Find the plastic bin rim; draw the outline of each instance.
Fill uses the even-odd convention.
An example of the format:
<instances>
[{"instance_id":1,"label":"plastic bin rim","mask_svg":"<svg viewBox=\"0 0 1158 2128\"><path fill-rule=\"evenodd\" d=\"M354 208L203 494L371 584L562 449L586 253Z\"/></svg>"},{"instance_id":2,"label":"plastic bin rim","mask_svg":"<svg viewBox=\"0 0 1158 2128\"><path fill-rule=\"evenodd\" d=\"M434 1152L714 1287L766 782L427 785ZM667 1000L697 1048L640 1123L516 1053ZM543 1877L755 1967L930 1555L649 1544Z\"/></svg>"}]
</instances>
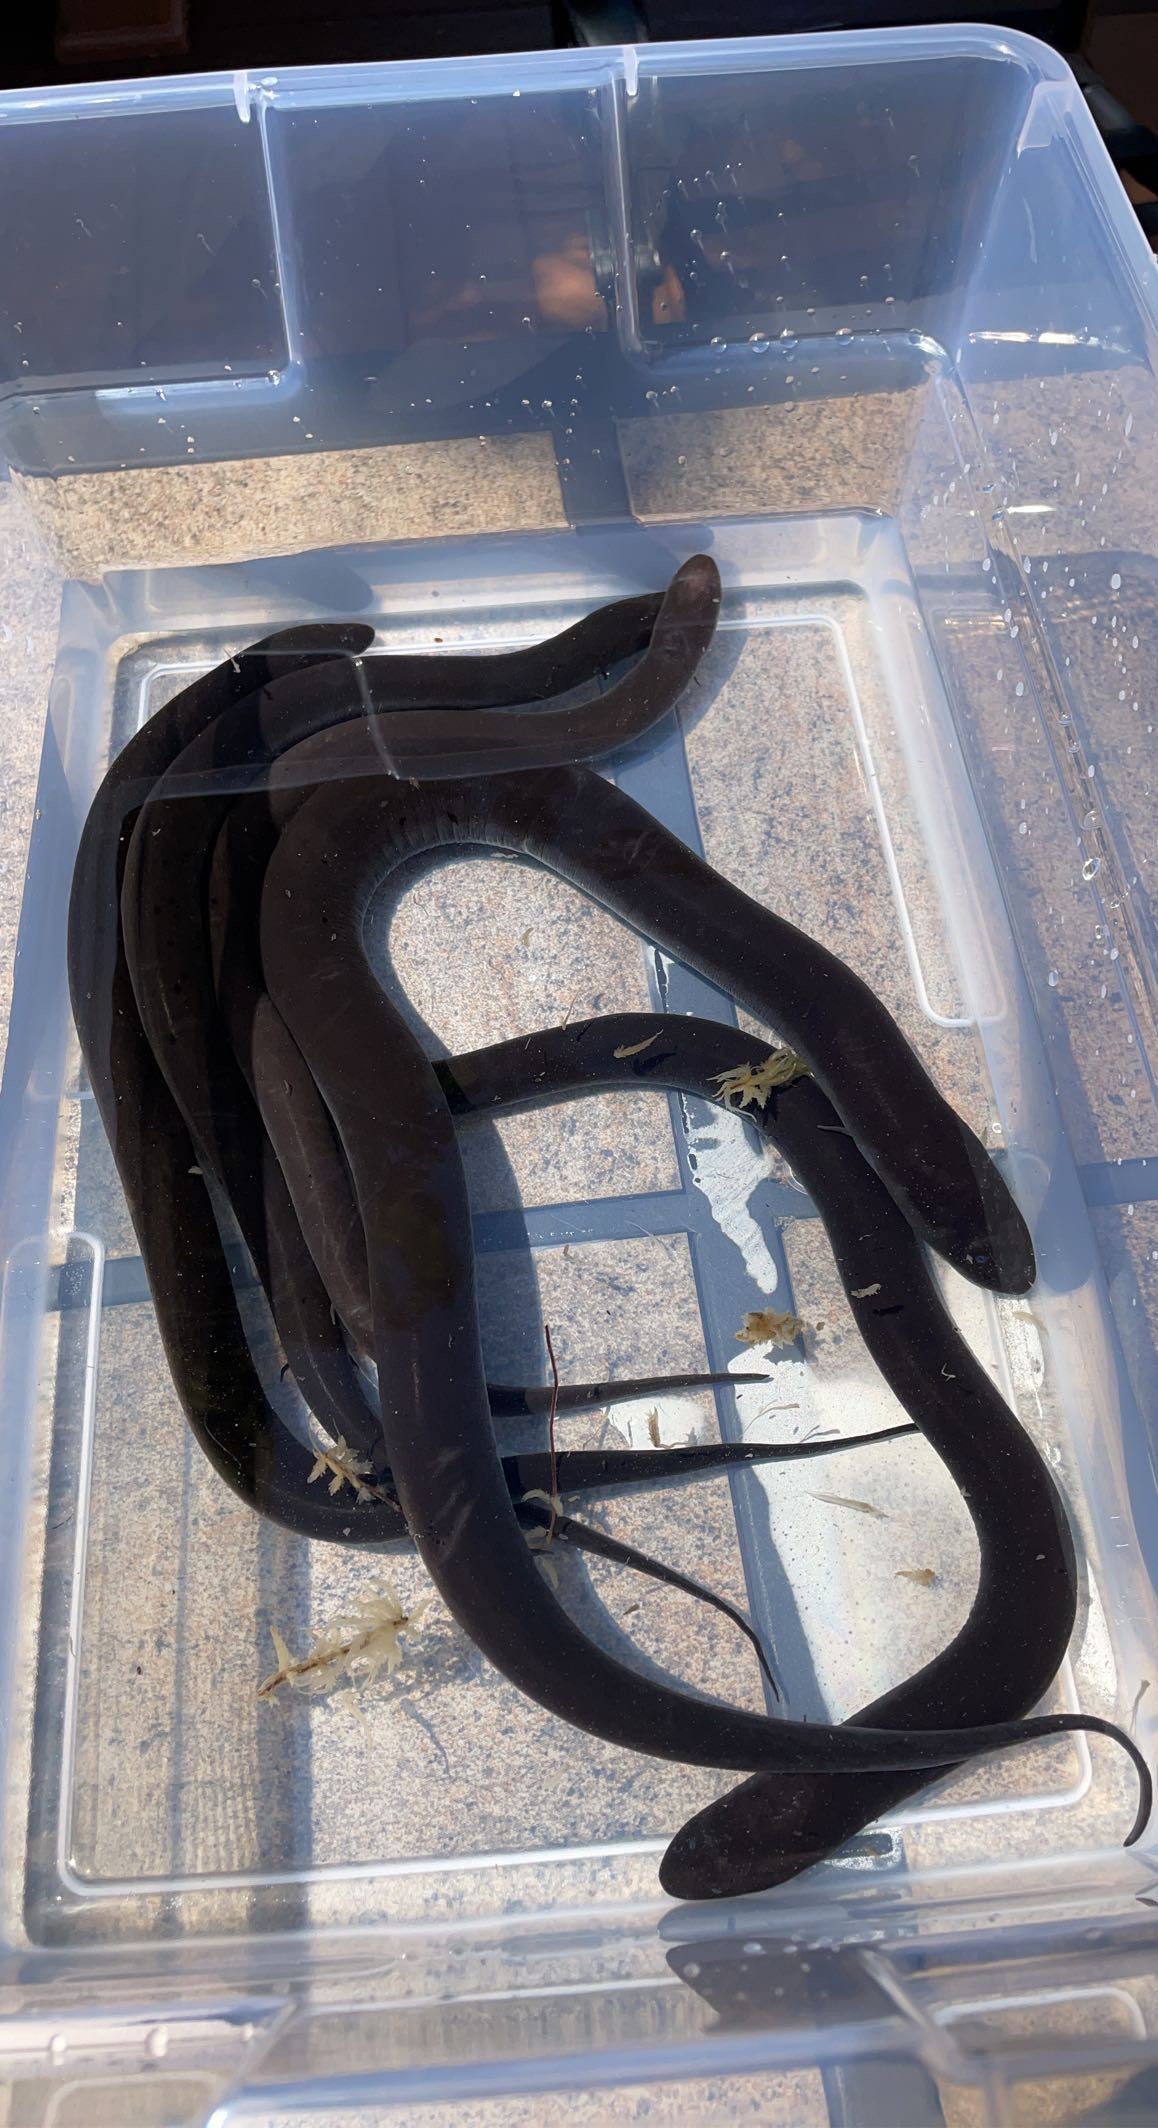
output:
<instances>
[{"instance_id":1,"label":"plastic bin rim","mask_svg":"<svg viewBox=\"0 0 1158 2128\"><path fill-rule=\"evenodd\" d=\"M670 43L352 63L167 76L16 90L0 96L0 123L159 112L167 109L234 104L243 124L263 105L436 98L517 93L559 85L597 88L622 79L631 96L641 75L652 77L788 71L945 59L983 58L1018 66L1036 82L1077 85L1069 66L1051 47L1030 35L995 26L964 23L727 39L682 40Z\"/></svg>"}]
</instances>

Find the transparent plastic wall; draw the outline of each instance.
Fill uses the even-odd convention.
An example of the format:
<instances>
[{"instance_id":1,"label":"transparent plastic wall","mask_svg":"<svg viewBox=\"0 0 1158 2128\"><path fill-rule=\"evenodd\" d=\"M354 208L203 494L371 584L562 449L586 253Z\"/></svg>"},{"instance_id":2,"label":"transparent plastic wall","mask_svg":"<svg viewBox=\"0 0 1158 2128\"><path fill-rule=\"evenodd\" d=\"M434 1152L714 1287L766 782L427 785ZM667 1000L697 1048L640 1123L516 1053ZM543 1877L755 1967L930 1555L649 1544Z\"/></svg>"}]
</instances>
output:
<instances>
[{"instance_id":1,"label":"transparent plastic wall","mask_svg":"<svg viewBox=\"0 0 1158 2128\"><path fill-rule=\"evenodd\" d=\"M1157 1225L1153 908L1158 448L1154 268L1069 74L1043 47L975 29L182 81L12 97L0 106L0 704L0 950L7 1029L0 1125L4 1286L0 1364L5 1825L0 2053L23 2121L153 2124L746 2118L897 2124L1149 2119L1155 2107L1152 1846L1122 1852L1131 1778L1108 1745L1066 1741L961 1774L783 1891L731 1906L667 1908L655 1869L670 1830L722 1783L627 1756L529 1711L443 1618L400 1688L348 1705L259 1702L276 1628L302 1647L381 1565L295 1542L227 1497L186 1433L156 1337L146 1279L70 1029L63 921L79 826L107 758L196 672L294 618L366 617L386 650L530 642L709 549L726 586L704 705L617 780L714 864L857 965L1007 1170L1033 1226L1042 1276L1026 1304L946 1297L1063 1485L1083 1557L1082 1617L1055 1701L1116 1717L1153 1751ZM606 1099L478 1137L469 1150L487 1353L497 1376L535 1378L548 1315L572 1376L734 1365L742 1315L777 1294L810 1325L761 1392L662 1403L613 1420L632 1446L762 1429L852 1429L897 1415L847 1322L814 1212L793 1180L704 1107ZM611 1525L745 1602L774 1652L791 1712L844 1715L945 1644L977 1585L973 1532L929 1452L618 1504ZM393 915L388 948L433 1042L454 1048L590 1011L724 1011L719 994L531 871L477 859L414 885ZM603 1575L573 1591L690 1684L763 1704L731 1629ZM406 1556L388 1563L405 1595L422 1585Z\"/></svg>"}]
</instances>

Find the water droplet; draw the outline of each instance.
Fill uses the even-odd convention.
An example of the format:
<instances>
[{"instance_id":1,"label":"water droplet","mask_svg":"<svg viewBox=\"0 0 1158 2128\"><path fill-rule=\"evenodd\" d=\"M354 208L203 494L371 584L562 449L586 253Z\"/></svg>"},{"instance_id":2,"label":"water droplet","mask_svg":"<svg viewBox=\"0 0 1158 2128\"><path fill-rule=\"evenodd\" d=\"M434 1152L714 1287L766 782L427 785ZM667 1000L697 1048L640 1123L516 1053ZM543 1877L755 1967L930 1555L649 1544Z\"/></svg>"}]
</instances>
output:
<instances>
[{"instance_id":1,"label":"water droplet","mask_svg":"<svg viewBox=\"0 0 1158 2128\"><path fill-rule=\"evenodd\" d=\"M1056 988L1059 981L1059 975L1057 969L1051 969L1048 974L1047 980L1050 988Z\"/></svg>"},{"instance_id":2,"label":"water droplet","mask_svg":"<svg viewBox=\"0 0 1158 2128\"><path fill-rule=\"evenodd\" d=\"M1122 582L1121 576L1119 572L1115 572L1111 575L1110 582L1110 588L1114 591L1120 590Z\"/></svg>"},{"instance_id":3,"label":"water droplet","mask_svg":"<svg viewBox=\"0 0 1158 2128\"><path fill-rule=\"evenodd\" d=\"M48 2042L47 2050L50 2062L54 2065L59 2065L65 2058L67 2042L63 2034L58 2032L51 2035Z\"/></svg>"},{"instance_id":4,"label":"water droplet","mask_svg":"<svg viewBox=\"0 0 1158 2128\"><path fill-rule=\"evenodd\" d=\"M780 345L785 352L791 352L798 345L797 336L787 327L781 330L779 337Z\"/></svg>"},{"instance_id":5,"label":"water droplet","mask_svg":"<svg viewBox=\"0 0 1158 2128\"><path fill-rule=\"evenodd\" d=\"M1124 434L1127 438L1131 435L1133 426L1133 415L1131 413L1127 415L1124 426Z\"/></svg>"},{"instance_id":6,"label":"water droplet","mask_svg":"<svg viewBox=\"0 0 1158 2128\"><path fill-rule=\"evenodd\" d=\"M169 2046L169 2037L166 2027L158 2025L152 2028L147 2035L144 2044L144 2051L147 2058L152 2061L160 2061L165 2057Z\"/></svg>"},{"instance_id":7,"label":"water droplet","mask_svg":"<svg viewBox=\"0 0 1158 2128\"><path fill-rule=\"evenodd\" d=\"M1018 832L1020 836L1025 836L1028 832L1028 827L1026 821L1021 821L1018 825Z\"/></svg>"},{"instance_id":8,"label":"water droplet","mask_svg":"<svg viewBox=\"0 0 1158 2128\"><path fill-rule=\"evenodd\" d=\"M761 332L755 332L750 336L748 344L756 353L762 353L768 351L769 343L767 336Z\"/></svg>"},{"instance_id":9,"label":"water droplet","mask_svg":"<svg viewBox=\"0 0 1158 2128\"><path fill-rule=\"evenodd\" d=\"M1092 881L1097 875L1101 866L1101 859L1095 855L1087 858L1082 867L1082 878L1087 882Z\"/></svg>"},{"instance_id":10,"label":"water droplet","mask_svg":"<svg viewBox=\"0 0 1158 2128\"><path fill-rule=\"evenodd\" d=\"M1025 691L1024 682L1020 680L1016 682L1014 691L1017 698L1023 697Z\"/></svg>"},{"instance_id":11,"label":"water droplet","mask_svg":"<svg viewBox=\"0 0 1158 2128\"><path fill-rule=\"evenodd\" d=\"M844 326L836 328L834 337L839 340L846 341L850 341L853 336L851 328Z\"/></svg>"}]
</instances>

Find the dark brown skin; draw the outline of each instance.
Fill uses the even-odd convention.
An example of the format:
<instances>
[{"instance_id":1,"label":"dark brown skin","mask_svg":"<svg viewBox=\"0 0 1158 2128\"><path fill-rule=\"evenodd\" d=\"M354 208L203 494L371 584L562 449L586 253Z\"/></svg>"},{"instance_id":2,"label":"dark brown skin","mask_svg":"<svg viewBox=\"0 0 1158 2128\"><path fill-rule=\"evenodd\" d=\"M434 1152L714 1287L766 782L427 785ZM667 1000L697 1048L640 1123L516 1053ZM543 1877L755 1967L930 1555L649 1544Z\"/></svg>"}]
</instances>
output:
<instances>
[{"instance_id":1,"label":"dark brown skin","mask_svg":"<svg viewBox=\"0 0 1158 2128\"><path fill-rule=\"evenodd\" d=\"M115 1153L149 1275L163 1341L190 1425L222 1475L251 1499L263 1484L290 1524L329 1541L387 1542L405 1538L406 1528L383 1466L374 1498L359 1502L307 1486L311 1462L267 1401L241 1329L231 1279L196 1150L142 1028L120 923L120 885L140 806L186 748L200 741L214 761L235 759L238 734L222 731L258 692L338 660L346 667L371 641L371 630L355 625L288 630L196 681L149 722L114 760L90 809L76 863L70 917L69 964L75 1016L100 1112ZM465 658L391 657L375 677L376 696L409 713L457 700L467 709L569 688L591 673L647 648L663 601L651 595L603 609L551 641L515 653ZM379 1429L333 1321L331 1304L287 1208L284 1183L258 1133L243 1157L258 1183L253 1239L285 1345L294 1352L316 1415L356 1451L380 1446ZM571 1469L564 1450L555 1476L570 1491L660 1479L795 1453L777 1444L728 1445L709 1452L625 1452ZM719 1379L709 1374L561 1386L555 1403L560 1414ZM550 1387L491 1385L495 1412L546 1412L553 1398ZM357 716L366 682L338 688L327 671L326 713ZM514 1493L549 1485L547 1459L521 1458L511 1464ZM670 1571L624 1548L624 1560L668 1580Z\"/></svg>"},{"instance_id":2,"label":"dark brown skin","mask_svg":"<svg viewBox=\"0 0 1158 2128\"><path fill-rule=\"evenodd\" d=\"M361 913L381 873L410 850L461 838L538 854L707 973L723 967L728 988L791 1035L837 1099L853 1155L879 1172L911 1226L980 1283L1022 1290L1033 1276L1028 1237L988 1156L942 1101L871 994L816 944L738 895L599 778L561 764L628 738L667 711L710 637L719 583L702 559L676 577L644 663L593 707L467 719L441 708L403 719L377 713L364 662L356 674L371 714L318 733L350 697L344 676L295 674L237 704L224 776L216 738L190 745L153 796L157 826L138 826L125 874L122 906L139 1010L200 1163L223 1175L268 1289L292 1289L300 1265L277 1269L272 1247L293 1209L265 1140L234 1131L233 1078L249 1100L268 1076L269 1054L255 1046L252 1091L203 1016L204 980L173 948L179 902L197 901L231 794L253 786L278 750L303 740L281 766L307 784L364 770L452 778L467 766L490 781L443 785L428 804L395 783L389 804L332 780L304 805L271 856L263 894L261 948L271 994L338 1126L363 1229L375 1350L383 1389L382 1436L402 1508L441 1590L483 1649L535 1697L615 1740L675 1757L746 1768L911 1770L1083 1722L1072 1717L898 1735L765 1721L645 1683L592 1648L553 1602L524 1547L490 1429L477 1349L469 1228L454 1136L438 1083L383 999L361 953ZM245 1417L219 1410L214 1382L202 1438L255 1503L302 1528L301 1445L275 1432L252 1397ZM506 774L513 763L554 761L549 772ZM353 1535L354 1508L337 1502L345 1533ZM763 968L754 982L742 964L755 953Z\"/></svg>"},{"instance_id":3,"label":"dark brown skin","mask_svg":"<svg viewBox=\"0 0 1158 2128\"><path fill-rule=\"evenodd\" d=\"M667 713L711 640L719 602L719 576L707 557L693 557L677 573L662 600L630 600L589 617L551 644L491 659L354 658L278 673L220 720L208 720L157 779L129 841L120 896L124 951L145 1049L118 1083L145 1085L151 1109L152 1163L135 1146L120 1167L130 1202L158 1191L158 1158L170 1169L195 1167L218 1182L229 1199L265 1290L291 1370L315 1414L331 1434L359 1452L380 1450L380 1434L294 1211L283 1174L214 1005L213 972L201 897L211 877L215 841L239 787L262 785L274 760L294 743L329 727L339 763L345 742L342 720L353 718L351 744L365 744L362 704L392 712L372 725L373 764L411 743L445 743L448 700L465 695L469 710L454 710L466 735L481 731L491 751L500 739L517 760L525 757L531 733L547 755L629 738ZM644 655L607 692L579 705L511 714L488 707L516 691L547 683L564 689L641 647ZM181 1274L181 1248L161 1233L145 1260L156 1267L163 1334L169 1299ZM183 1318L184 1344L166 1346L176 1377L195 1375L205 1331ZM261 805L249 804L245 816L260 827ZM282 1104L292 1121L298 1104Z\"/></svg>"},{"instance_id":4,"label":"dark brown skin","mask_svg":"<svg viewBox=\"0 0 1158 2128\"><path fill-rule=\"evenodd\" d=\"M154 717L114 761L90 809L74 874L69 956L75 1015L96 1095L133 1213L174 1378L194 1431L221 1474L252 1500L260 1491L291 1525L330 1541L389 1542L408 1534L381 1457L370 1497L359 1501L308 1486L311 1459L269 1406L242 1333L228 1270L194 1142L157 1066L140 1020L120 923L120 887L140 805L190 746L215 763L236 759L238 733L220 728L241 716L251 695L313 674L306 718L315 715L318 667L327 660L325 714L356 715L369 683L333 684L371 641L371 630L353 625L290 630L199 679ZM288 1207L282 1176L258 1132L247 1154L251 1239L284 1340L317 1416L356 1453L380 1447L380 1432ZM497 656L379 659L371 696L409 714L442 709L448 699L475 711L569 687L649 645L663 600L652 596L618 602L544 644ZM607 1456L514 1457L507 1468L515 1497L555 1482L573 1491L643 1482L812 1453L789 1444L755 1443L701 1451L621 1452ZM612 1382L489 1388L495 1412L571 1411L719 1380L709 1373ZM722 1608L752 1638L747 1622L721 1599L645 1555L567 1518L564 1540L635 1568ZM520 1503L520 1516L534 1524L536 1507Z\"/></svg>"},{"instance_id":5,"label":"dark brown skin","mask_svg":"<svg viewBox=\"0 0 1158 2128\"><path fill-rule=\"evenodd\" d=\"M120 900L127 859L140 808L188 747L201 747L200 761L227 767L248 759L251 782L265 757L256 743L252 699L290 691L290 717L358 717L364 695L410 714L458 703L473 711L568 689L648 646L663 601L650 595L605 608L549 642L490 657L396 657L360 662L373 631L358 624L296 628L272 637L193 683L146 724L113 761L89 810L74 870L68 952L73 1011L96 1101L116 1159L145 1262L166 1354L190 1423L222 1474L234 1479L254 1462L280 1471L281 1422L261 1389L242 1329L226 1260L197 1147L142 1026L122 930ZM289 1205L284 1181L258 1129L238 1146L239 1210L286 1351L319 1421L355 1449L378 1446L378 1429ZM564 1385L559 1407L563 1412L623 1395L658 1393L664 1382ZM498 1410L545 1410L550 1392L497 1388ZM350 1521L346 1501L338 1500L322 1516L326 1533L340 1541ZM403 1533L397 1509L383 1508L383 1538Z\"/></svg>"},{"instance_id":6,"label":"dark brown skin","mask_svg":"<svg viewBox=\"0 0 1158 2128\"><path fill-rule=\"evenodd\" d=\"M176 754L274 679L341 665L367 647L373 632L358 624L286 630L198 680L142 727L111 764L86 818L74 871L69 917L68 964L74 1016L95 1098L115 1157L150 1281L160 1334L186 1412L208 1451L232 1468L265 1439L277 1420L253 1370L211 1201L185 1123L160 1072L141 1023L124 946L119 904L125 865L139 810ZM329 1314L317 1326L323 1352ZM301 1332L307 1341L315 1323L305 1320Z\"/></svg>"},{"instance_id":7,"label":"dark brown skin","mask_svg":"<svg viewBox=\"0 0 1158 2128\"><path fill-rule=\"evenodd\" d=\"M714 982L777 1031L807 1061L863 1156L880 1176L918 1238L977 1285L1003 1292L1025 1292L1036 1276L1031 1239L1004 1179L975 1135L938 1092L886 1010L865 983L826 949L727 882L633 801L589 768L574 766L462 784L424 784L410 805L417 848L470 844L516 850L539 858L651 940ZM375 716L362 723L322 730L286 751L271 770L268 805L282 834L310 793L321 806L325 784L371 774L383 746ZM266 1029L271 1048L270 1084L278 1077L272 1061L285 1034Z\"/></svg>"},{"instance_id":8,"label":"dark brown skin","mask_svg":"<svg viewBox=\"0 0 1158 2128\"><path fill-rule=\"evenodd\" d=\"M389 869L417 851L449 841L518 849L537 856L578 885L589 886L595 871L585 845L577 848L574 821L593 822L599 860L608 855L598 792L620 798L594 776L560 832L559 771L464 785L385 791L380 780L325 784L298 810L268 866L263 894L261 948L270 997L292 1033L338 1129L350 1170L365 1236L385 1441L397 1493L415 1542L444 1600L486 1656L532 1698L577 1725L629 1748L692 1762L784 1773L910 1773L1078 1725L1110 1730L1095 1717L1044 1716L1029 1721L898 1732L775 1720L704 1702L624 1670L585 1637L560 1606L527 1554L487 1422L475 1299L469 1209L453 1125L437 1074L376 980L363 949L363 920L374 892ZM1049 1487L1056 1559L1064 1579L1073 1567L1064 1515ZM621 868L600 862L597 879L620 880Z\"/></svg>"},{"instance_id":9,"label":"dark brown skin","mask_svg":"<svg viewBox=\"0 0 1158 2128\"><path fill-rule=\"evenodd\" d=\"M1013 1719L1029 1712L1048 1691L1068 1647L1076 1619L1077 1569L1065 1508L1047 1466L957 1331L910 1228L846 1134L813 1077L801 1077L744 1111L754 1130L781 1153L822 1214L845 1294L869 1353L958 1485L974 1523L981 1557L977 1595L963 1627L934 1660L853 1718L857 1726L907 1729ZM624 1016L554 1028L435 1066L453 1113L486 1113L611 1086L657 1087L718 1100L720 1073L767 1058L767 1045L735 1029L695 1020ZM869 1774L855 1783L838 1774L758 1774L690 1820L670 1844L659 1871L664 1889L681 1899L727 1896L770 1888L834 1853L855 1833L927 1785L927 1772ZM1144 1783L1141 1825L1150 1807Z\"/></svg>"}]
</instances>

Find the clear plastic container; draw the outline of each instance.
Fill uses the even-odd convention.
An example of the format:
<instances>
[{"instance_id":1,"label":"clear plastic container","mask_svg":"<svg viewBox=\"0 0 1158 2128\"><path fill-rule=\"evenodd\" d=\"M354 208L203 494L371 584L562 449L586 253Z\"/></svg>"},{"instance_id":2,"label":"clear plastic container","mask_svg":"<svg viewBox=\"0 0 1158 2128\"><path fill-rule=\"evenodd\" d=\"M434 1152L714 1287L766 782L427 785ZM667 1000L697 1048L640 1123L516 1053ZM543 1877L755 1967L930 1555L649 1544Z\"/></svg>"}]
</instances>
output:
<instances>
[{"instance_id":1,"label":"clear plastic container","mask_svg":"<svg viewBox=\"0 0 1158 2128\"><path fill-rule=\"evenodd\" d=\"M1055 1699L1121 1720L1154 1755L1158 1285L1153 720L1158 690L1158 276L1070 75L1044 47L991 30L955 29L151 83L9 97L0 110L0 693L4 722L0 911L10 972L3 1105L0 1694L5 1761L3 2066L14 2119L92 2128L657 2119L911 2124L1152 2119L1158 2109L1153 1836L1125 1854L1132 1779L1110 1746L1067 1740L975 1766L776 1895L672 1911L657 1889L656 1858L689 1809L730 1783L599 1746L522 1703L435 1614L399 1687L323 1702L258 1700L276 1626L298 1652L380 1569L259 1524L216 1480L185 1430L160 1352L139 1258L70 1028L63 928L78 829L109 752L197 670L294 618L366 617L387 649L526 642L710 549L725 579L725 614L693 718L621 771L625 786L732 877L830 944L874 983L946 1091L1003 1158L1036 1233L1041 1278L1028 1302L991 1302L947 1276L950 1305L1064 1485L1086 1566L1081 1623ZM810 1327L805 1348L770 1358L768 1388L612 1412L633 1445L763 1427L858 1429L896 1412L853 1335L816 1218L791 1179L714 1110L612 1096L466 1134L492 1371L542 1379L544 1317L570 1376L736 1365L744 1311L791 1305ZM967 1517L929 1450L878 1450L613 1505L608 1523L750 1605L795 1713L844 1715L946 1641L968 1608L977 1564ZM728 1015L727 1002L539 872L482 856L409 880L389 942L417 1014L439 1044L461 1047L584 1013L656 1006ZM726 1621L598 1567L566 1585L689 1683L762 1705L754 1664ZM389 1567L407 1596L422 1580L407 1557Z\"/></svg>"}]
</instances>

